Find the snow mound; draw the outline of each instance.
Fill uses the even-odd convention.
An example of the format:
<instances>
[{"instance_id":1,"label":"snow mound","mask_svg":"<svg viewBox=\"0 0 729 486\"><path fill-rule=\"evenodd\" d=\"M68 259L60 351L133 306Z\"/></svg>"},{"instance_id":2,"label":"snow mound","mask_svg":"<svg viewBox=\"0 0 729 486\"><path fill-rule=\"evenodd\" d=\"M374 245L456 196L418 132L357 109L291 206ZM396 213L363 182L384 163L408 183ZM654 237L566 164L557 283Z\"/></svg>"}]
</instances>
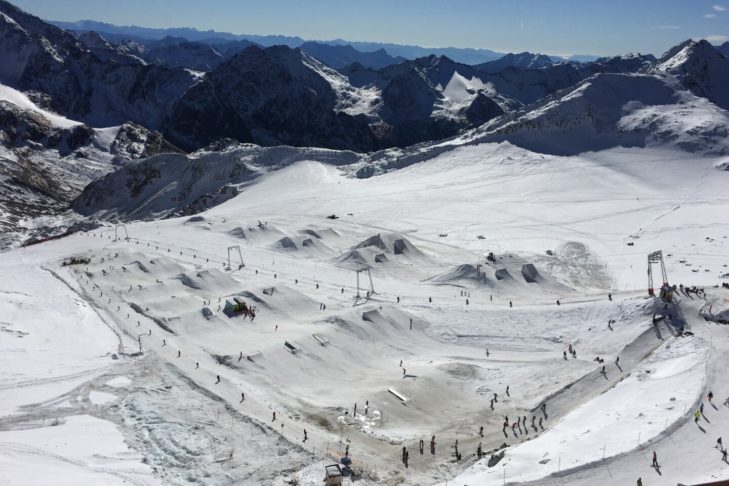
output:
<instances>
[{"instance_id":1,"label":"snow mound","mask_svg":"<svg viewBox=\"0 0 729 486\"><path fill-rule=\"evenodd\" d=\"M482 285L492 286L491 280L487 277L486 273L480 269L477 265L471 264L461 264L443 273L431 278L430 281L436 283L458 283Z\"/></svg>"},{"instance_id":2,"label":"snow mound","mask_svg":"<svg viewBox=\"0 0 729 486\"><path fill-rule=\"evenodd\" d=\"M273 246L274 249L285 251L294 251L298 249L298 247L294 240L289 237L283 237L276 242Z\"/></svg>"}]
</instances>

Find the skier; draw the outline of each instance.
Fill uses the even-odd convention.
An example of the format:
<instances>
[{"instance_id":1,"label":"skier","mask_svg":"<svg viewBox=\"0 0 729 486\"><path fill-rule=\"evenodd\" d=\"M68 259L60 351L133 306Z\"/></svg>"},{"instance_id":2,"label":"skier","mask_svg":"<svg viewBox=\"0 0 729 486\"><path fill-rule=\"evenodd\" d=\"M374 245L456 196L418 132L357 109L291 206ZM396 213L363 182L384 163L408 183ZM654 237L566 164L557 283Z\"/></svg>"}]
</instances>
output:
<instances>
[{"instance_id":1,"label":"skier","mask_svg":"<svg viewBox=\"0 0 729 486\"><path fill-rule=\"evenodd\" d=\"M177 357L180 358L181 356L181 351L179 350L178 349L178 353Z\"/></svg>"},{"instance_id":2,"label":"skier","mask_svg":"<svg viewBox=\"0 0 729 486\"><path fill-rule=\"evenodd\" d=\"M564 360L567 360L567 352L565 351L563 351L563 356Z\"/></svg>"},{"instance_id":3,"label":"skier","mask_svg":"<svg viewBox=\"0 0 729 486\"><path fill-rule=\"evenodd\" d=\"M493 410L494 408L493 403L494 405L494 402L493 397L490 401L490 409Z\"/></svg>"},{"instance_id":4,"label":"skier","mask_svg":"<svg viewBox=\"0 0 729 486\"><path fill-rule=\"evenodd\" d=\"M697 410L694 415L696 425L698 422L701 417L701 411L699 410Z\"/></svg>"},{"instance_id":5,"label":"skier","mask_svg":"<svg viewBox=\"0 0 729 486\"><path fill-rule=\"evenodd\" d=\"M217 378L215 384L219 384L221 381L221 379L219 375L216 375Z\"/></svg>"},{"instance_id":6,"label":"skier","mask_svg":"<svg viewBox=\"0 0 729 486\"><path fill-rule=\"evenodd\" d=\"M424 443L423 439L420 439L419 442L419 451L421 455L424 453Z\"/></svg>"},{"instance_id":7,"label":"skier","mask_svg":"<svg viewBox=\"0 0 729 486\"><path fill-rule=\"evenodd\" d=\"M307 431L306 429L303 430L304 436L303 442L306 442L308 440L308 436Z\"/></svg>"},{"instance_id":8,"label":"skier","mask_svg":"<svg viewBox=\"0 0 729 486\"><path fill-rule=\"evenodd\" d=\"M652 466L653 467L658 468L659 466L657 459L657 455L655 451L653 451Z\"/></svg>"},{"instance_id":9,"label":"skier","mask_svg":"<svg viewBox=\"0 0 729 486\"><path fill-rule=\"evenodd\" d=\"M711 391L710 390L707 396L709 402L711 403L713 398L713 392Z\"/></svg>"},{"instance_id":10,"label":"skier","mask_svg":"<svg viewBox=\"0 0 729 486\"><path fill-rule=\"evenodd\" d=\"M513 304L511 300L510 299L509 304L510 308L514 307L513 306Z\"/></svg>"},{"instance_id":11,"label":"skier","mask_svg":"<svg viewBox=\"0 0 729 486\"><path fill-rule=\"evenodd\" d=\"M272 422L275 422L276 418L276 413L274 410L272 413Z\"/></svg>"},{"instance_id":12,"label":"skier","mask_svg":"<svg viewBox=\"0 0 729 486\"><path fill-rule=\"evenodd\" d=\"M724 449L723 448L722 442L722 438L720 436L717 440L717 443L716 447L720 450Z\"/></svg>"},{"instance_id":13,"label":"skier","mask_svg":"<svg viewBox=\"0 0 729 486\"><path fill-rule=\"evenodd\" d=\"M436 448L436 437L437 436L433 435L430 442L430 448L431 454L435 454Z\"/></svg>"},{"instance_id":14,"label":"skier","mask_svg":"<svg viewBox=\"0 0 729 486\"><path fill-rule=\"evenodd\" d=\"M245 399L245 395L243 391L241 394L241 398L240 403L242 403Z\"/></svg>"},{"instance_id":15,"label":"skier","mask_svg":"<svg viewBox=\"0 0 729 486\"><path fill-rule=\"evenodd\" d=\"M199 369L199 362L196 361L195 369Z\"/></svg>"},{"instance_id":16,"label":"skier","mask_svg":"<svg viewBox=\"0 0 729 486\"><path fill-rule=\"evenodd\" d=\"M610 293L609 292L608 297L609 301L612 301L612 294Z\"/></svg>"},{"instance_id":17,"label":"skier","mask_svg":"<svg viewBox=\"0 0 729 486\"><path fill-rule=\"evenodd\" d=\"M483 437L483 426L480 426L479 433L480 437Z\"/></svg>"},{"instance_id":18,"label":"skier","mask_svg":"<svg viewBox=\"0 0 729 486\"><path fill-rule=\"evenodd\" d=\"M701 402L699 410L703 416L704 408L704 404L702 403Z\"/></svg>"},{"instance_id":19,"label":"skier","mask_svg":"<svg viewBox=\"0 0 729 486\"><path fill-rule=\"evenodd\" d=\"M509 389L509 385L507 385L506 390L507 397L508 396L510 396Z\"/></svg>"}]
</instances>

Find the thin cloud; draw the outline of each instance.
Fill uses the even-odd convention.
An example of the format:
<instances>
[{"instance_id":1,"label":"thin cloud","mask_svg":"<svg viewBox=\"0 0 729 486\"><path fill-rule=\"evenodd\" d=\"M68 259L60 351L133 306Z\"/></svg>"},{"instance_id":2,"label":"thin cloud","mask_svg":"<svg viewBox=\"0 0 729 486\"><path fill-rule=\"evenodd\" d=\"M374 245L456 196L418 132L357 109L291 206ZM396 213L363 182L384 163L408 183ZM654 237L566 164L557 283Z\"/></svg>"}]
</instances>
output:
<instances>
[{"instance_id":1,"label":"thin cloud","mask_svg":"<svg viewBox=\"0 0 729 486\"><path fill-rule=\"evenodd\" d=\"M709 19L714 18L718 17L717 16L716 14L705 14L704 17L705 18Z\"/></svg>"},{"instance_id":2,"label":"thin cloud","mask_svg":"<svg viewBox=\"0 0 729 486\"><path fill-rule=\"evenodd\" d=\"M720 44L729 41L729 36L727 35L708 35L710 36L705 36L702 38L713 44Z\"/></svg>"},{"instance_id":3,"label":"thin cloud","mask_svg":"<svg viewBox=\"0 0 729 486\"><path fill-rule=\"evenodd\" d=\"M723 12L727 10L727 9L725 6L716 4L712 6L712 9L718 12Z\"/></svg>"},{"instance_id":4,"label":"thin cloud","mask_svg":"<svg viewBox=\"0 0 729 486\"><path fill-rule=\"evenodd\" d=\"M681 26L671 25L662 25L658 26L651 26L651 29L656 30L676 30L681 29Z\"/></svg>"}]
</instances>

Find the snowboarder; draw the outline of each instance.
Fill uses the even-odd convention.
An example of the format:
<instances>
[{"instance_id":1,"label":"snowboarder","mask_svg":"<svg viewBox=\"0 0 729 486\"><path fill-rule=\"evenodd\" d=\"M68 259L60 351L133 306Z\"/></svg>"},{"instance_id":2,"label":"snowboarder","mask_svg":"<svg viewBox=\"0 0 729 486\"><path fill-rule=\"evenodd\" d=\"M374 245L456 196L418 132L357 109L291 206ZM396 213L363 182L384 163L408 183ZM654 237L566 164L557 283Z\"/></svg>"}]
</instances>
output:
<instances>
[{"instance_id":1,"label":"snowboarder","mask_svg":"<svg viewBox=\"0 0 729 486\"><path fill-rule=\"evenodd\" d=\"M563 359L566 360L567 360L567 352L565 351L563 351Z\"/></svg>"},{"instance_id":2,"label":"snowboarder","mask_svg":"<svg viewBox=\"0 0 729 486\"><path fill-rule=\"evenodd\" d=\"M215 384L219 384L221 381L221 379L219 375L216 375L216 379L217 377Z\"/></svg>"},{"instance_id":3,"label":"snowboarder","mask_svg":"<svg viewBox=\"0 0 729 486\"><path fill-rule=\"evenodd\" d=\"M181 356L181 351L179 350L178 349L178 353L177 357L180 358Z\"/></svg>"},{"instance_id":4,"label":"snowboarder","mask_svg":"<svg viewBox=\"0 0 729 486\"><path fill-rule=\"evenodd\" d=\"M696 425L698 422L701 417L701 411L699 410L697 410L694 415Z\"/></svg>"},{"instance_id":5,"label":"snowboarder","mask_svg":"<svg viewBox=\"0 0 729 486\"><path fill-rule=\"evenodd\" d=\"M612 301L612 294L610 293L609 292L608 297L609 301Z\"/></svg>"},{"instance_id":6,"label":"snowboarder","mask_svg":"<svg viewBox=\"0 0 729 486\"><path fill-rule=\"evenodd\" d=\"M199 369L199 362L196 361L195 369Z\"/></svg>"},{"instance_id":7,"label":"snowboarder","mask_svg":"<svg viewBox=\"0 0 729 486\"><path fill-rule=\"evenodd\" d=\"M717 440L717 443L716 447L720 450L724 449L723 448L722 442L722 438L720 436Z\"/></svg>"},{"instance_id":8,"label":"snowboarder","mask_svg":"<svg viewBox=\"0 0 729 486\"><path fill-rule=\"evenodd\" d=\"M558 298L556 302L557 306L560 306L561 304L559 299Z\"/></svg>"},{"instance_id":9,"label":"snowboarder","mask_svg":"<svg viewBox=\"0 0 729 486\"><path fill-rule=\"evenodd\" d=\"M709 402L711 403L713 398L713 392L711 391L710 390L707 396Z\"/></svg>"},{"instance_id":10,"label":"snowboarder","mask_svg":"<svg viewBox=\"0 0 729 486\"><path fill-rule=\"evenodd\" d=\"M508 396L510 396L509 389L509 385L507 385L506 390L507 397Z\"/></svg>"},{"instance_id":11,"label":"snowboarder","mask_svg":"<svg viewBox=\"0 0 729 486\"><path fill-rule=\"evenodd\" d=\"M660 467L659 466L657 459L657 455L655 451L653 451L652 466L652 467L656 468Z\"/></svg>"},{"instance_id":12,"label":"snowboarder","mask_svg":"<svg viewBox=\"0 0 729 486\"><path fill-rule=\"evenodd\" d=\"M479 433L480 437L483 437L483 426L480 426Z\"/></svg>"},{"instance_id":13,"label":"snowboarder","mask_svg":"<svg viewBox=\"0 0 729 486\"><path fill-rule=\"evenodd\" d=\"M272 413L272 421L273 423L276 419L276 413L274 410Z\"/></svg>"},{"instance_id":14,"label":"snowboarder","mask_svg":"<svg viewBox=\"0 0 729 486\"><path fill-rule=\"evenodd\" d=\"M308 440L308 436L307 431L306 429L303 430L304 436L303 442L306 442Z\"/></svg>"},{"instance_id":15,"label":"snowboarder","mask_svg":"<svg viewBox=\"0 0 729 486\"><path fill-rule=\"evenodd\" d=\"M509 304L510 308L514 307L513 306L513 304L511 300L510 299Z\"/></svg>"},{"instance_id":16,"label":"snowboarder","mask_svg":"<svg viewBox=\"0 0 729 486\"><path fill-rule=\"evenodd\" d=\"M436 450L436 437L437 436L433 435L430 442L430 448L431 454L435 454Z\"/></svg>"},{"instance_id":17,"label":"snowboarder","mask_svg":"<svg viewBox=\"0 0 729 486\"><path fill-rule=\"evenodd\" d=\"M539 428L543 429L542 421L543 421L542 417L540 417L539 420L538 425L539 423Z\"/></svg>"}]
</instances>

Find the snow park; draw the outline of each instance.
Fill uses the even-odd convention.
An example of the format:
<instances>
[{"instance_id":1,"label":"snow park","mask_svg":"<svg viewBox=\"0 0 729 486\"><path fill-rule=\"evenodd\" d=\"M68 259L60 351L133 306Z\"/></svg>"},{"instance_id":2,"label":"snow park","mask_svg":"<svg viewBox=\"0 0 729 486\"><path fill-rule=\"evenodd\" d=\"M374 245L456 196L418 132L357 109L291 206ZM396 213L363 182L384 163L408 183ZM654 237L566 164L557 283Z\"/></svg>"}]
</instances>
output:
<instances>
[{"instance_id":1,"label":"snow park","mask_svg":"<svg viewBox=\"0 0 729 486\"><path fill-rule=\"evenodd\" d=\"M436 485L440 486L519 485L727 485L729 475L729 354L729 42L678 39L665 53L570 57L459 48L426 48L408 44L315 42L282 35L240 35L212 30L123 27L104 22L48 20L60 16L49 2L0 3L0 485ZM724 7L708 5L707 21L725 15ZM75 18L84 14L80 2L68 2Z\"/></svg>"}]
</instances>

